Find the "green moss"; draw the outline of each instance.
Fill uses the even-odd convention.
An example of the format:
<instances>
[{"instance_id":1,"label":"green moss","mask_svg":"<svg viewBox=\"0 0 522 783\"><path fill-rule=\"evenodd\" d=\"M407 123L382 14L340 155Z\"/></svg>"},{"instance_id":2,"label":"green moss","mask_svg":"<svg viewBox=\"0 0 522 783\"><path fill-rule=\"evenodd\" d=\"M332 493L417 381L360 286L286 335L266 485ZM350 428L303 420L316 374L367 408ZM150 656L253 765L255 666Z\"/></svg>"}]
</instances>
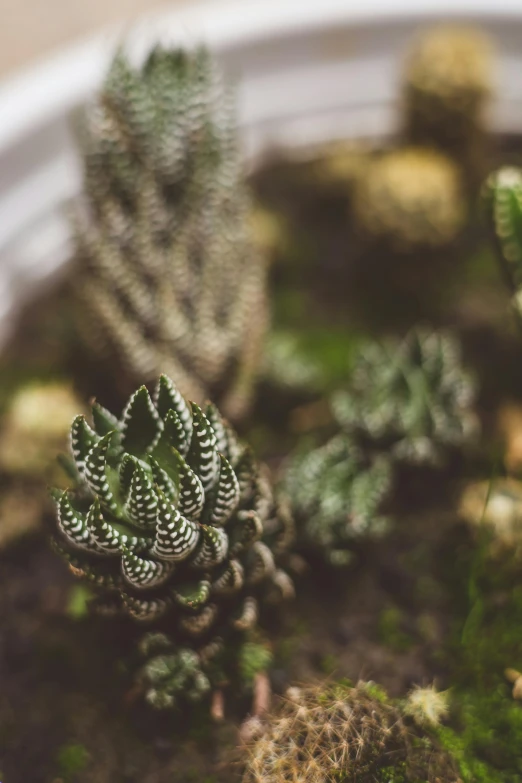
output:
<instances>
[{"instance_id":1,"label":"green moss","mask_svg":"<svg viewBox=\"0 0 522 783\"><path fill-rule=\"evenodd\" d=\"M364 686L366 691L370 697L384 704L389 703L389 699L388 695L384 689L379 685L373 682L369 681Z\"/></svg>"},{"instance_id":2,"label":"green moss","mask_svg":"<svg viewBox=\"0 0 522 783\"><path fill-rule=\"evenodd\" d=\"M72 781L76 775L85 769L90 759L89 753L83 745L72 743L62 746L59 750L57 756L57 763L59 775L66 781Z\"/></svg>"},{"instance_id":3,"label":"green moss","mask_svg":"<svg viewBox=\"0 0 522 783\"><path fill-rule=\"evenodd\" d=\"M68 598L66 610L67 615L73 619L78 620L88 615L88 602L93 596L93 595L89 588L81 584L76 584L71 587Z\"/></svg>"},{"instance_id":4,"label":"green moss","mask_svg":"<svg viewBox=\"0 0 522 783\"><path fill-rule=\"evenodd\" d=\"M328 675L332 675L338 669L339 663L337 657L331 653L323 655L320 661L320 669L324 674Z\"/></svg>"},{"instance_id":5,"label":"green moss","mask_svg":"<svg viewBox=\"0 0 522 783\"><path fill-rule=\"evenodd\" d=\"M413 639L403 630L404 618L404 614L398 607L390 605L382 610L379 619L378 628L379 638L382 644L394 651L399 652L407 651L413 645Z\"/></svg>"},{"instance_id":6,"label":"green moss","mask_svg":"<svg viewBox=\"0 0 522 783\"><path fill-rule=\"evenodd\" d=\"M269 667L272 661L272 653L267 647L261 644L251 642L247 642L241 648L239 656L239 667L241 678L245 683L251 683L257 673L264 671Z\"/></svg>"},{"instance_id":7,"label":"green moss","mask_svg":"<svg viewBox=\"0 0 522 783\"><path fill-rule=\"evenodd\" d=\"M522 586L519 582L520 565L507 559L492 561L488 555L487 540L482 540L470 557L457 559L453 565L454 573L460 574L460 583L454 596L454 606L461 606L465 609L459 622L456 617L454 635L446 650L445 663L451 672L453 713L451 728L443 727L439 729L440 740L446 749L454 754L459 764L464 783L519 783L522 779L522 704L514 700L503 673L506 668L522 668Z\"/></svg>"}]
</instances>

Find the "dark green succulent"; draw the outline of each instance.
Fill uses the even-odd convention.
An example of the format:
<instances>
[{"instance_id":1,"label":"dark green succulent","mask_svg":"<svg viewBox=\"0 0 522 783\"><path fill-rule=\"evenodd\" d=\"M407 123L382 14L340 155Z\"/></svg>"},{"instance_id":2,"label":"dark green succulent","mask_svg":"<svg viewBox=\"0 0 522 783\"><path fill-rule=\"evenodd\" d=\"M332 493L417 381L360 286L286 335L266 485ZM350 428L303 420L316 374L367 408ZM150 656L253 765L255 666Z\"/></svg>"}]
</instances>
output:
<instances>
[{"instance_id":1,"label":"dark green succulent","mask_svg":"<svg viewBox=\"0 0 522 783\"><path fill-rule=\"evenodd\" d=\"M391 484L391 463L384 455L368 463L361 450L345 435L337 435L324 446L296 455L290 464L285 476L284 484L300 526L301 535L306 546L321 550L332 565L345 565L352 557L351 546L359 539L381 536L388 529L388 519L381 513L381 506L389 491Z\"/></svg>"},{"instance_id":2,"label":"dark green succulent","mask_svg":"<svg viewBox=\"0 0 522 783\"><path fill-rule=\"evenodd\" d=\"M488 213L495 240L495 244L502 269L509 287L513 294L512 302L518 318L522 320L522 171L514 167L505 167L490 175L483 188L483 197Z\"/></svg>"},{"instance_id":3,"label":"dark green succulent","mask_svg":"<svg viewBox=\"0 0 522 783\"><path fill-rule=\"evenodd\" d=\"M291 524L287 514L278 514L266 475L256 462L249 447L243 446L212 404L203 411L197 404L187 402L167 377L161 375L152 399L144 385L132 395L120 420L96 403L92 410L93 427L80 415L74 420L70 435L77 477L74 489L54 493L58 508L58 529L55 545L77 575L91 582L99 592L95 604L104 612L122 612L139 621L152 623L163 618L178 656L181 649L219 652L231 634L245 632L256 624L259 598L277 600L293 593L288 575L276 566L275 556L287 543ZM189 662L182 657L178 660L182 679Z\"/></svg>"},{"instance_id":4,"label":"dark green succulent","mask_svg":"<svg viewBox=\"0 0 522 783\"><path fill-rule=\"evenodd\" d=\"M350 390L337 393L333 400L334 413L342 429L355 437L360 437L374 449L385 450L396 459L414 463L436 464L441 462L449 448L461 448L474 439L478 432L478 420L472 408L476 395L476 386L470 374L462 367L459 344L450 334L417 327L410 331L402 341L391 340L383 343L370 343L361 353L354 370Z\"/></svg>"}]
</instances>

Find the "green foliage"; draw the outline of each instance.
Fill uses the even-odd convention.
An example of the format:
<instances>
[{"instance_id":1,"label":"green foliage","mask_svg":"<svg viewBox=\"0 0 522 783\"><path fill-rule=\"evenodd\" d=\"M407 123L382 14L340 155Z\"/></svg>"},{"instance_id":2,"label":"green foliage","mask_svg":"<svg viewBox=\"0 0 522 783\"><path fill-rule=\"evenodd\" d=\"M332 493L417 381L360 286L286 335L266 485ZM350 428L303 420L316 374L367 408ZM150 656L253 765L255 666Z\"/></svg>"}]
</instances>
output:
<instances>
[{"instance_id":1,"label":"green foliage","mask_svg":"<svg viewBox=\"0 0 522 783\"><path fill-rule=\"evenodd\" d=\"M406 651L412 646L413 640L404 630L404 615L398 607L394 606L388 606L381 611L378 626L380 641L389 648L396 651Z\"/></svg>"},{"instance_id":2,"label":"green foliage","mask_svg":"<svg viewBox=\"0 0 522 783\"><path fill-rule=\"evenodd\" d=\"M145 636L141 644L141 652L147 660L140 673L140 679L146 690L146 699L155 709L169 709L175 706L180 698L189 702L198 701L211 689L210 681L203 671L200 658L193 650L182 648L176 648L168 637L160 633L152 633Z\"/></svg>"},{"instance_id":3,"label":"green foliage","mask_svg":"<svg viewBox=\"0 0 522 783\"><path fill-rule=\"evenodd\" d=\"M270 665L272 661L272 654L266 646L255 642L247 642L242 645L239 657L239 670L241 675L241 679L247 683L251 683L257 673L265 671Z\"/></svg>"},{"instance_id":4,"label":"green foliage","mask_svg":"<svg viewBox=\"0 0 522 783\"><path fill-rule=\"evenodd\" d=\"M68 782L74 780L75 776L84 770L89 762L89 753L83 745L71 743L61 747L58 752L57 760L58 770L61 777Z\"/></svg>"},{"instance_id":5,"label":"green foliage","mask_svg":"<svg viewBox=\"0 0 522 783\"><path fill-rule=\"evenodd\" d=\"M491 174L483 187L483 198L494 235L497 252L507 283L513 295L513 305L518 318L522 320L522 171L513 167L505 167Z\"/></svg>"},{"instance_id":6,"label":"green foliage","mask_svg":"<svg viewBox=\"0 0 522 783\"><path fill-rule=\"evenodd\" d=\"M455 587L454 602L458 608L462 602L460 622L454 617L455 634L446 651L445 663L449 667L452 683L452 726L438 729L440 742L457 757L464 783L516 783L522 778L522 754L519 740L522 729L522 704L514 700L504 674L506 668L521 668L522 630L520 619L522 608L522 588L519 583L519 561L505 553L502 558L491 559L488 530L484 530L470 558L458 558L454 565L459 580Z\"/></svg>"},{"instance_id":7,"label":"green foliage","mask_svg":"<svg viewBox=\"0 0 522 783\"><path fill-rule=\"evenodd\" d=\"M364 537L381 535L387 530L387 519L379 514L379 508L390 487L391 473L389 461L383 456L368 465L361 450L347 437L340 435L331 439L325 446L296 455L291 462L285 476L284 487L290 498L295 512L301 524L300 528L303 538L308 545L319 546L333 565L342 565L350 561L350 545L356 540Z\"/></svg>"},{"instance_id":8,"label":"green foliage","mask_svg":"<svg viewBox=\"0 0 522 783\"><path fill-rule=\"evenodd\" d=\"M175 689L188 679L195 680L194 691L203 693L202 680L194 674L195 658L184 654L185 647L200 656L201 663L211 661L226 645L226 641L251 629L257 623L258 599L277 600L292 595L292 584L287 574L276 566L274 555L288 542L290 518L276 509L267 475L210 403L204 412L194 403L188 403L165 375L160 377L152 400L145 386L132 395L120 419L94 403L92 428L82 415L74 420L71 431L71 445L79 478L74 490L54 491L58 512L58 531L54 547L70 563L72 572L90 582L97 594L94 604L102 613L124 613L141 622L152 623L168 616L174 656L147 672L151 683L164 676Z\"/></svg>"},{"instance_id":9,"label":"green foliage","mask_svg":"<svg viewBox=\"0 0 522 783\"><path fill-rule=\"evenodd\" d=\"M233 100L208 52L201 48L193 52L171 51L156 47L141 67L135 69L121 50L115 58L99 97L85 114L81 140L84 154L86 213L76 221L78 272L75 285L83 307L82 334L94 351L109 356L120 374L123 367L134 380L147 380L164 371L175 377L183 392L201 403L207 393L225 389L223 403L228 415L238 415L247 403L266 322L265 284L266 265L253 246L249 219L250 201L243 179L233 111Z\"/></svg>"},{"instance_id":10,"label":"green foliage","mask_svg":"<svg viewBox=\"0 0 522 783\"><path fill-rule=\"evenodd\" d=\"M439 464L443 459L448 448L462 448L477 436L478 422L472 408L476 393L475 383L461 365L460 348L455 339L443 332L418 328L410 331L402 341L391 340L383 343L371 343L361 352L353 373L350 390L336 393L333 402L334 412L339 423L346 432L371 441L375 447L388 451L395 459L413 463Z\"/></svg>"},{"instance_id":11,"label":"green foliage","mask_svg":"<svg viewBox=\"0 0 522 783\"><path fill-rule=\"evenodd\" d=\"M88 605L93 596L88 587L82 584L76 584L71 588L66 609L67 615L73 619L78 620L84 618L88 613Z\"/></svg>"}]
</instances>

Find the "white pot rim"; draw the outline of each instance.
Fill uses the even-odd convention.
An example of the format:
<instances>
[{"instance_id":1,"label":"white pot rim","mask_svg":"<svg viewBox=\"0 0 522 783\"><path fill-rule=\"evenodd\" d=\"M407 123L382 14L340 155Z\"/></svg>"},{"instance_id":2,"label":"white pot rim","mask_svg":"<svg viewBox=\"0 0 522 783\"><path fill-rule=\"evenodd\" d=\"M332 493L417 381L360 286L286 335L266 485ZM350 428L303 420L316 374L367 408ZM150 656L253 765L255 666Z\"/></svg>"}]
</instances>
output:
<instances>
[{"instance_id":1,"label":"white pot rim","mask_svg":"<svg viewBox=\"0 0 522 783\"><path fill-rule=\"evenodd\" d=\"M461 23L479 26L498 43L497 94L490 120L492 130L518 134L522 128L522 51L519 43L522 31L522 0L366 0L355 5L354 0L209 0L182 8L163 7L131 24L120 25L74 45L0 84L0 329L0 349L5 342L19 308L66 264L74 251L65 206L81 192L81 163L70 128L70 112L90 99L102 81L117 47L122 44L138 61L157 41L172 46L207 45L231 76L238 76L238 124L246 160L253 165L272 150L308 150L318 144L345 138L383 138L396 131L401 62L405 47L419 28L439 23Z\"/></svg>"},{"instance_id":2,"label":"white pot rim","mask_svg":"<svg viewBox=\"0 0 522 783\"><path fill-rule=\"evenodd\" d=\"M0 107L4 108L0 125L0 152L22 136L38 122L66 110L94 90L99 83L116 48L122 42L142 52L158 40L183 45L204 41L214 52L274 37L283 37L291 32L307 33L336 25L381 24L406 19L412 22L449 21L501 21L522 19L522 0L387 0L368 0L355 6L345 0L322 0L316 3L299 0L246 0L228 0L219 3L208 0L187 8L163 9L141 18L137 23L118 26L67 48L59 53L31 66L0 85ZM53 85L52 91L45 90L47 85Z\"/></svg>"}]
</instances>

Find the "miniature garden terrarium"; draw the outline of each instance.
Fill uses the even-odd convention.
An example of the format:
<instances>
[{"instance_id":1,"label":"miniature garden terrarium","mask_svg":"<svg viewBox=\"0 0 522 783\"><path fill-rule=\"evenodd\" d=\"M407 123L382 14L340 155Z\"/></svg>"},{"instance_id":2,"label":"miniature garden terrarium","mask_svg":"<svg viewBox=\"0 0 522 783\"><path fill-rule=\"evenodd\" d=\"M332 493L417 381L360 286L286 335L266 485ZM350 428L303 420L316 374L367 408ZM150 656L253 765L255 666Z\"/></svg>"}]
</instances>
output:
<instances>
[{"instance_id":1,"label":"miniature garden terrarium","mask_svg":"<svg viewBox=\"0 0 522 783\"><path fill-rule=\"evenodd\" d=\"M0 770L8 783L186 781L414 783L514 783L521 778L522 676L522 373L522 139L491 133L490 108L494 96L495 48L485 33L468 25L428 28L405 47L394 134L379 142L368 134L308 145L295 154L279 149L247 172L236 115L237 67L233 75L203 46L173 48L157 43L136 59L123 46L114 51L100 87L73 118L83 191L69 203L70 260L61 277L24 312L3 355L3 384L0 396L0 593L5 700L0 701Z\"/></svg>"}]
</instances>

